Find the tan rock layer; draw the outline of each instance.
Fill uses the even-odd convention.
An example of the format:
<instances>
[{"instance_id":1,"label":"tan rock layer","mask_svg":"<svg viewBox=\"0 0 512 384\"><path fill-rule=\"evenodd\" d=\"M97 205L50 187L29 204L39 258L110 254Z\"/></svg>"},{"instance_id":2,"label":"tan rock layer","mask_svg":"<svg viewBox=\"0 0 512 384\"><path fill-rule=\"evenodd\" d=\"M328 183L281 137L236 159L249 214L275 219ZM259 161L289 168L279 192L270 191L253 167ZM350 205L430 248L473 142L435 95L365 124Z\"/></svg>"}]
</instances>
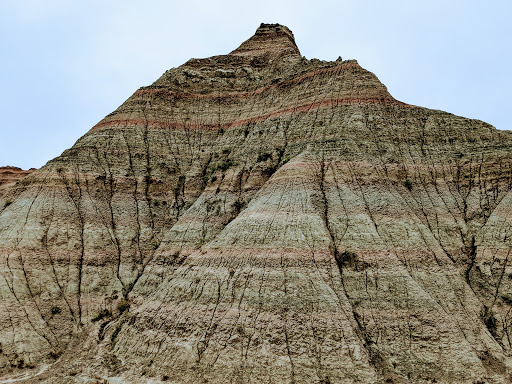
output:
<instances>
[{"instance_id":1,"label":"tan rock layer","mask_svg":"<svg viewBox=\"0 0 512 384\"><path fill-rule=\"evenodd\" d=\"M0 186L7 184L13 184L20 180L35 170L35 167L28 170L24 170L20 168L11 166L6 166L4 167L0 167Z\"/></svg>"},{"instance_id":2,"label":"tan rock layer","mask_svg":"<svg viewBox=\"0 0 512 384\"><path fill-rule=\"evenodd\" d=\"M512 164L512 137L484 123L395 101L374 75L351 62L333 63L301 59L287 27L263 24L253 38L229 55L193 60L167 72L151 86L137 92L57 158L8 189L0 199L0 372L10 379L26 373L30 382L62 383L99 381L115 376L126 382L242 382L347 383L511 382L510 351L512 268L510 263Z\"/></svg>"},{"instance_id":3,"label":"tan rock layer","mask_svg":"<svg viewBox=\"0 0 512 384\"><path fill-rule=\"evenodd\" d=\"M101 122L94 126L91 130L105 127L110 128L125 125L141 126L146 124L148 128L167 128L171 127L175 129L225 129L233 127L245 125L262 121L276 117L290 115L301 112L310 112L322 108L335 107L340 105L359 104L390 104L407 105L394 99L376 98L345 98L343 99L327 100L319 101L310 104L302 105L277 111L270 113L232 122L219 124L197 124L181 123L166 121L128 119L122 120L110 120L105 122Z\"/></svg>"}]
</instances>

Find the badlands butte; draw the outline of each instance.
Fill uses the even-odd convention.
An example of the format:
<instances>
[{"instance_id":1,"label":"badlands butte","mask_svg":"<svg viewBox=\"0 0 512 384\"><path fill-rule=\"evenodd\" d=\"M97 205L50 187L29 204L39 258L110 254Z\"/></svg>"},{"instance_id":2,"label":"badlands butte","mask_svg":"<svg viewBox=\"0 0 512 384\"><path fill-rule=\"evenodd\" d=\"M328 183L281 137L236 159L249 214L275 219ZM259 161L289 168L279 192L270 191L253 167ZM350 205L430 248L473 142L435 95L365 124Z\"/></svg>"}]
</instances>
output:
<instances>
[{"instance_id":1,"label":"badlands butte","mask_svg":"<svg viewBox=\"0 0 512 384\"><path fill-rule=\"evenodd\" d=\"M191 60L166 72L150 86L142 87L58 157L0 192L0 382L55 383L508 383L512 382L512 135L486 123L412 105L394 99L376 76L351 60L324 61L302 57L289 29L278 24L262 24L251 38L230 54Z\"/></svg>"}]
</instances>

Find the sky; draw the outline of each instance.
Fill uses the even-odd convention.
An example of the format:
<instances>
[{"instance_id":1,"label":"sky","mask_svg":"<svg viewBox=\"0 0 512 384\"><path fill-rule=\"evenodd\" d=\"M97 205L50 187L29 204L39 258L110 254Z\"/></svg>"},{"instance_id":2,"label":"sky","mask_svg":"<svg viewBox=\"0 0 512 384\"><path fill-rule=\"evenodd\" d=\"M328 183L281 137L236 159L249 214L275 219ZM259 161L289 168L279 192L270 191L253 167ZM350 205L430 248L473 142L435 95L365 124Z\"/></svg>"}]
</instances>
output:
<instances>
[{"instance_id":1,"label":"sky","mask_svg":"<svg viewBox=\"0 0 512 384\"><path fill-rule=\"evenodd\" d=\"M511 105L508 91L512 89L512 24L509 19L512 9L510 0L431 0L427 1L407 0L293 0L224 1L102 0L0 0L0 115L0 166L9 165L37 169L59 155L106 115L114 110L138 88L152 83L168 69L179 66L189 59L228 53L252 36L261 22L284 24L292 30L302 55L309 59L335 60L339 55L344 59L356 59L362 67L376 74L397 100L485 121L499 129L512 130L512 122L508 113Z\"/></svg>"}]
</instances>

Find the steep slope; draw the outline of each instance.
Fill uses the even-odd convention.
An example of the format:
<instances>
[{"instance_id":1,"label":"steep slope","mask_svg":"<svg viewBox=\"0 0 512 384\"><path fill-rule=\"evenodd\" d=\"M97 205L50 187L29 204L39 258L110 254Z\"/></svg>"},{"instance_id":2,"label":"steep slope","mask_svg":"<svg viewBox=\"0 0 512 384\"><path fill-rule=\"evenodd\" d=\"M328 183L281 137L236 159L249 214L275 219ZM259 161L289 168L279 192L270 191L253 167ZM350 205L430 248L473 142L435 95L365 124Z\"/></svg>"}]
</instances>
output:
<instances>
[{"instance_id":1,"label":"steep slope","mask_svg":"<svg viewBox=\"0 0 512 384\"><path fill-rule=\"evenodd\" d=\"M137 90L122 106L99 122L70 149L11 188L0 199L0 372L8 377L39 372L33 382L65 383L119 376L126 382L293 382L297 383L460 382L506 383L512 380L510 349L512 290L510 245L512 194L512 136L482 122L395 101L376 77L352 60L331 62L302 58L288 27L263 23L253 36L230 54L191 61L167 72L152 85Z\"/></svg>"}]
</instances>

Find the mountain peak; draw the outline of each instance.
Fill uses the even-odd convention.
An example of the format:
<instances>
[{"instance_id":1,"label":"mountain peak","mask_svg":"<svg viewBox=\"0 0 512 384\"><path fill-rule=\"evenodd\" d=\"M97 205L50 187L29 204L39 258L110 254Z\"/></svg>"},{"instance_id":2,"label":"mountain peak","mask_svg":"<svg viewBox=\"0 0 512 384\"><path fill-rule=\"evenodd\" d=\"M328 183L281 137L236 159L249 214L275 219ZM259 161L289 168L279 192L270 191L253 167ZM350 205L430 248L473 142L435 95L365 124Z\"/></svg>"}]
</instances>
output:
<instances>
[{"instance_id":1,"label":"mountain peak","mask_svg":"<svg viewBox=\"0 0 512 384\"><path fill-rule=\"evenodd\" d=\"M293 55L301 55L294 38L292 31L286 26L278 24L268 24L262 23L256 31L254 35L243 43L236 49L230 53L230 55L243 56L268 56L279 57Z\"/></svg>"},{"instance_id":2,"label":"mountain peak","mask_svg":"<svg viewBox=\"0 0 512 384\"><path fill-rule=\"evenodd\" d=\"M501 132L480 121L398 102L376 76L352 61L303 60L289 29L277 24L262 24L254 35L231 54L191 60L164 73L154 84L141 88L66 151L23 179L19 168L0 168L0 383L26 379L25 383L54 384L118 381L128 383L160 382L173 383L348 383L511 383L512 371L511 321L512 305L512 216L512 133Z\"/></svg>"}]
</instances>

